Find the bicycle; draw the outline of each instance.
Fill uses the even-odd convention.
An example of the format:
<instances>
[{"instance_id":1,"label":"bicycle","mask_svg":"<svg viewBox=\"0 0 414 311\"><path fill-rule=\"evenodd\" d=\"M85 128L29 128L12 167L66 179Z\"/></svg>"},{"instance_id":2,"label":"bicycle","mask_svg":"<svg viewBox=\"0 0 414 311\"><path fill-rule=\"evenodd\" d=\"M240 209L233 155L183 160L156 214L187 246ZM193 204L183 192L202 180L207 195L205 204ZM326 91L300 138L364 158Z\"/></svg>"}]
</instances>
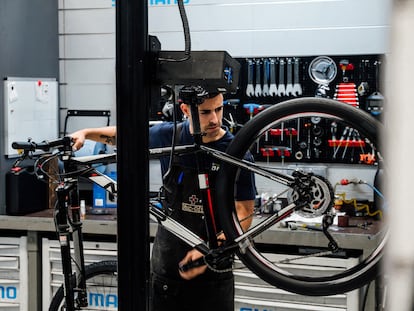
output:
<instances>
[{"instance_id":1,"label":"bicycle","mask_svg":"<svg viewBox=\"0 0 414 311\"><path fill-rule=\"evenodd\" d=\"M286 165L270 166L266 163L252 163L243 159L246 153L256 149L259 141L266 141L269 130L282 128L288 124L297 120L318 118L318 122L335 123L336 130L343 129L348 131L351 127L355 136L351 139L354 147L361 148L360 158L363 166L383 161L379 148L379 135L382 130L382 124L364 111L335 100L315 97L293 99L271 106L250 120L238 131L225 153L200 144L202 133L194 134L196 143L192 145L150 149L150 157L167 155L178 156L185 154L205 153L222 161L217 180L217 205L214 209L218 214L227 240L224 246L216 247L215 235L211 235L213 240L204 241L168 216L168 211L162 211L157 204L151 206L151 213L158 222L191 246L197 249L205 255L201 260L191 263L186 269L199 265L206 264L213 270L219 270L221 259L236 254L246 267L269 284L294 293L311 296L322 296L343 293L359 288L375 279L380 273L381 260L388 235L385 225L375 236L376 245L372 246L372 252L368 254L360 254L360 259L356 265L343 270L335 269L333 273L321 276L307 275L302 271L295 275L288 263L294 262L296 266L305 265L300 261L309 257L324 258L343 256L341 247L329 231L334 217L331 212L335 199L332 186L326 178L300 169L290 169ZM326 237L326 246L320 251L298 257L287 254L285 260L273 261L272 257L261 244L261 236L276 234L271 230L294 212L308 218L323 217L320 226L320 233ZM255 219L249 230L243 232L241 222L237 217L234 204L235 182L241 168L265 179L268 188L272 188L271 183L284 186L284 189L274 188L278 193L269 197L264 205L272 206L283 195L287 196L287 205L270 215ZM333 142L334 153L340 148L348 147L349 141L342 138ZM204 214L210 210L204 206ZM382 197L377 188L373 189ZM197 105L194 99L193 107ZM367 154L365 148L370 149ZM197 113L195 109L192 115Z\"/></svg>"},{"instance_id":2,"label":"bicycle","mask_svg":"<svg viewBox=\"0 0 414 311\"><path fill-rule=\"evenodd\" d=\"M63 284L54 294L49 307L49 311L66 310L89 310L94 309L117 310L117 261L101 261L86 265L84 256L81 213L79 201L78 186L79 178L86 178L107 190L110 195L116 196L116 181L97 170L98 166L113 163L116 159L116 154L105 154L88 157L73 157L71 137L64 137L56 140L37 143L32 141L24 142L13 142L12 148L22 150L22 154L14 164L15 168L23 161L29 158L34 160L35 173L39 179L55 185L56 201L54 209L54 220L57 236L60 246L63 277ZM46 152L41 154L35 154L39 149ZM62 165L56 165L55 160ZM70 251L73 247L73 255Z\"/></svg>"},{"instance_id":3,"label":"bicycle","mask_svg":"<svg viewBox=\"0 0 414 311\"><path fill-rule=\"evenodd\" d=\"M302 259L312 257L328 259L343 255L343 250L330 231L333 220L332 209L334 198L333 188L327 178L298 168L292 169L284 165L278 166L262 162L251 162L243 160L245 153L257 148L257 143L266 138L270 129L280 129L281 123L286 124L300 118L319 118L319 122L335 122L339 128L351 127L358 130L357 147L371 148L371 154L378 162L381 158L378 135L382 130L382 124L363 111L331 99L321 98L298 98L279 103L265 110L247 122L238 132L226 151L221 152L200 144L202 133L196 131L193 145L180 146L175 143L170 147L149 149L149 153L152 158L163 156L179 156L185 154L208 154L222 162L217 181L218 206L213 208L218 215L226 237L226 242L218 246L214 235L210 235L210 241L205 241L170 216L160 203L162 196L150 202L150 214L151 218L184 241L204 254L202 259L180 268L185 270L194 266L207 264L210 269L220 271L222 261L234 254L256 275L271 285L294 293L311 296L322 296L343 293L359 288L373 280L381 273L380 266L388 234L385 226L380 229L373 242L372 252L368 254L360 254L357 265L343 269L336 269L331 273L322 276L306 275L301 269L299 274L295 274L290 263L300 267ZM326 245L313 253L298 257L287 252L282 260L274 261L261 242L262 237L276 234L273 229L294 212L311 219L322 216L321 230L311 237L321 234L326 238ZM281 196L286 196L287 204L271 214L254 217L252 226L244 232L236 215L233 195L235 182L240 169L247 170L265 179L269 187L273 187L276 194L270 196L264 205L272 206ZM82 297L73 302L73 296L66 296L66 310L84 300L84 291L89 286L82 282L89 277L81 272L76 282L82 290L73 290L74 278L70 272L65 272L65 286ZM32 143L20 143L16 149L33 150L40 145ZM196 91L191 107L196 113L198 104L203 99ZM64 144L65 156L70 156L70 139ZM64 298L62 294L53 300L61 304ZM85 167L86 172L93 170L89 161ZM73 218L78 221L77 209L75 205ZM203 205L204 213L209 213L208 205ZM53 147L63 147L59 141ZM208 222L206 222L207 230L212 230ZM337 143L341 148L342 143L340 139ZM44 143L50 148L51 143ZM76 246L82 251L81 246Z\"/></svg>"}]
</instances>

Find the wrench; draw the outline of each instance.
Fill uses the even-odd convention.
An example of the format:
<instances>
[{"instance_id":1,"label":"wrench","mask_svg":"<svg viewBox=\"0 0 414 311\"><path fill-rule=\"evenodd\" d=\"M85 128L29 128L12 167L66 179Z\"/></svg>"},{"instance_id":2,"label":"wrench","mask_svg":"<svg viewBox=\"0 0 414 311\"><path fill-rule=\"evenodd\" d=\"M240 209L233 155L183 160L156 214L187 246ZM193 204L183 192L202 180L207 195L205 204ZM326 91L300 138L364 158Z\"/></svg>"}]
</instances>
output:
<instances>
[{"instance_id":1,"label":"wrench","mask_svg":"<svg viewBox=\"0 0 414 311\"><path fill-rule=\"evenodd\" d=\"M261 96L262 95L261 80L261 60L259 59L257 59L255 63L256 67L256 77L255 94L253 94L257 97Z\"/></svg>"},{"instance_id":2,"label":"wrench","mask_svg":"<svg viewBox=\"0 0 414 311\"><path fill-rule=\"evenodd\" d=\"M300 83L299 82L299 58L295 58L294 61L294 76L293 95L296 96L301 96L302 94L302 88Z\"/></svg>"},{"instance_id":3,"label":"wrench","mask_svg":"<svg viewBox=\"0 0 414 311\"><path fill-rule=\"evenodd\" d=\"M269 96L269 83L268 85L269 80L270 64L268 59L264 59L263 64L263 86L262 95L265 96Z\"/></svg>"},{"instance_id":4,"label":"wrench","mask_svg":"<svg viewBox=\"0 0 414 311\"><path fill-rule=\"evenodd\" d=\"M248 71L248 83L246 89L246 94L249 98L250 97L254 96L253 77L254 63L252 59L247 59Z\"/></svg>"},{"instance_id":5,"label":"wrench","mask_svg":"<svg viewBox=\"0 0 414 311\"><path fill-rule=\"evenodd\" d=\"M362 140L358 130L354 129L354 133L356 141L358 142L361 149L361 154L364 154L365 152L363 145L363 140Z\"/></svg>"},{"instance_id":6,"label":"wrench","mask_svg":"<svg viewBox=\"0 0 414 311\"><path fill-rule=\"evenodd\" d=\"M284 78L284 74L285 60L283 59L281 59L279 63L279 78L278 95L280 97L285 96L286 92L285 89Z\"/></svg>"},{"instance_id":7,"label":"wrench","mask_svg":"<svg viewBox=\"0 0 414 311\"><path fill-rule=\"evenodd\" d=\"M343 131L340 139L338 143L337 141L337 145L338 146L334 147L333 159L336 159L336 156L340 148L350 129L348 126L346 126Z\"/></svg>"},{"instance_id":8,"label":"wrench","mask_svg":"<svg viewBox=\"0 0 414 311\"><path fill-rule=\"evenodd\" d=\"M346 139L346 143L342 156L342 160L344 160L347 149L349 144L350 144L350 140L353 134L353 128L350 128L348 134L347 138Z\"/></svg>"},{"instance_id":9,"label":"wrench","mask_svg":"<svg viewBox=\"0 0 414 311\"><path fill-rule=\"evenodd\" d=\"M270 82L269 93L271 96L275 96L277 95L276 76L276 63L274 58L271 58L270 61Z\"/></svg>"},{"instance_id":10,"label":"wrench","mask_svg":"<svg viewBox=\"0 0 414 311\"><path fill-rule=\"evenodd\" d=\"M289 58L287 60L287 79L286 90L286 94L287 96L291 96L294 95L293 91L292 74L292 60L293 59Z\"/></svg>"}]
</instances>

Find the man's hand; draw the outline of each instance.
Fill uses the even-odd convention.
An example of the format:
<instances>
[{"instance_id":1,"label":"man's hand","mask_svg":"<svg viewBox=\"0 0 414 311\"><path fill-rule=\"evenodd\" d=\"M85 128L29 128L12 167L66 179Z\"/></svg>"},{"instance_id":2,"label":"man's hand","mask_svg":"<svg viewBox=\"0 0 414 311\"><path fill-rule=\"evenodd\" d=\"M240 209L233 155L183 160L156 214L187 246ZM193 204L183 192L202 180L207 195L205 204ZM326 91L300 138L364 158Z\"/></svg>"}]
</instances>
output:
<instances>
[{"instance_id":1,"label":"man's hand","mask_svg":"<svg viewBox=\"0 0 414 311\"><path fill-rule=\"evenodd\" d=\"M89 128L85 128L77 131L69 135L72 139L73 143L72 149L76 151L83 147L86 139L93 140L93 141L111 145L116 145L116 136L117 130L116 126L105 126L107 127Z\"/></svg>"},{"instance_id":2,"label":"man's hand","mask_svg":"<svg viewBox=\"0 0 414 311\"><path fill-rule=\"evenodd\" d=\"M208 266L204 265L203 266L192 268L186 271L183 271L179 270L180 275L182 278L186 280L190 280L201 274L202 274L206 271L207 267ZM189 251L183 259L179 262L179 266L181 266L190 262L193 262L202 257L203 257L203 254L197 250L194 249Z\"/></svg>"},{"instance_id":3,"label":"man's hand","mask_svg":"<svg viewBox=\"0 0 414 311\"><path fill-rule=\"evenodd\" d=\"M80 130L70 134L70 136L73 142L73 146L72 147L74 151L76 151L82 148L84 144L86 139L86 135L84 130Z\"/></svg>"}]
</instances>

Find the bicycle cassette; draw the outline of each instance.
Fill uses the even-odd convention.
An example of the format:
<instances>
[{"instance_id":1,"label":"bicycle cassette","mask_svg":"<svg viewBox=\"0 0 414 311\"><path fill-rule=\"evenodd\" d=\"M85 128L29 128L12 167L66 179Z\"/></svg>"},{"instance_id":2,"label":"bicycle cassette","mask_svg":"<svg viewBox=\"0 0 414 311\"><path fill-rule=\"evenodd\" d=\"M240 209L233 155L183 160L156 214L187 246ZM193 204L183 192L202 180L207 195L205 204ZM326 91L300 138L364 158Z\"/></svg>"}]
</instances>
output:
<instances>
[{"instance_id":1,"label":"bicycle cassette","mask_svg":"<svg viewBox=\"0 0 414 311\"><path fill-rule=\"evenodd\" d=\"M287 198L288 204L292 203L296 203L299 207L294 211L303 217L311 218L320 216L326 213L333 205L334 199L334 195L332 187L328 180L322 176L295 171L292 176L297 177L297 182L287 194Z\"/></svg>"}]
</instances>

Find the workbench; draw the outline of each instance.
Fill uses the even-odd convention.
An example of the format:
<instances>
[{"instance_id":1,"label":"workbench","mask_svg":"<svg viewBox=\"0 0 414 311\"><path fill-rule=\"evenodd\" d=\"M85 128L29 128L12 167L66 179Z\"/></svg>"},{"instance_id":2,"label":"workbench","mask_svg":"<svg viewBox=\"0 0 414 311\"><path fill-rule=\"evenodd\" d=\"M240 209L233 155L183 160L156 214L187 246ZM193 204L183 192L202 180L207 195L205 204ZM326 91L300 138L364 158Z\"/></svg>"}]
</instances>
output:
<instances>
[{"instance_id":1,"label":"workbench","mask_svg":"<svg viewBox=\"0 0 414 311\"><path fill-rule=\"evenodd\" d=\"M45 236L52 239L54 235L55 231L52 214L53 210L50 209L24 216L12 216L0 215L0 230L3 236L14 236L23 235L27 236L27 241L28 271L28 311L37 311L42 310L42 303L40 297L42 297L42 240ZM326 248L328 241L322 232L318 231L298 229L299 230L291 230L274 226L272 230L261 235L256 242L268 245L275 245L276 250L278 245L286 245L307 247ZM358 227L341 228L334 226L329 230L341 247L367 252L378 242L379 236L379 223L374 221L366 230ZM117 213L106 215L96 215L88 214L83 222L83 231L85 235L85 241L91 241L103 239L116 243L117 227ZM154 237L156 230L157 224L150 221L150 236ZM353 225L353 220L349 223ZM261 216L257 216L256 220Z\"/></svg>"}]
</instances>

